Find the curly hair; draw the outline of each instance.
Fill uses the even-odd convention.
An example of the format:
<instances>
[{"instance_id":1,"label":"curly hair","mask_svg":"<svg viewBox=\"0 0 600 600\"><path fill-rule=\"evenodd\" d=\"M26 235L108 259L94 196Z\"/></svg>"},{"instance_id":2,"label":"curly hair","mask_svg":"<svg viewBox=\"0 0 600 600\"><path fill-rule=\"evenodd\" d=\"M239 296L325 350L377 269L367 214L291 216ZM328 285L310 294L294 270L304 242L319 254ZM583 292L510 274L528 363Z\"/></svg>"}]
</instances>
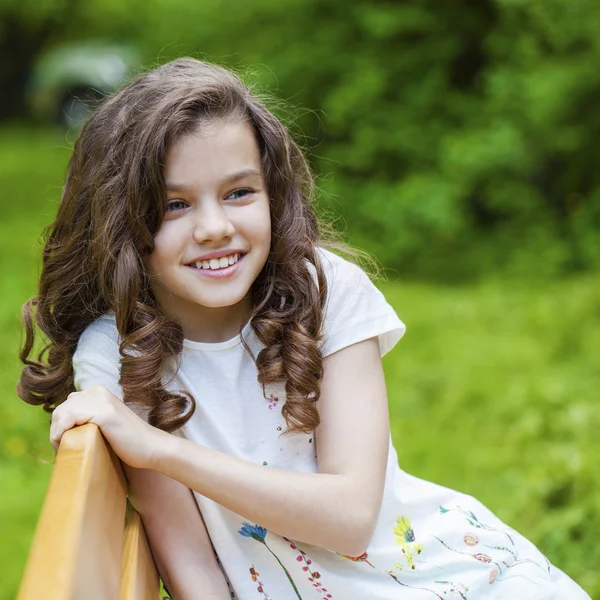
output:
<instances>
[{"instance_id":1,"label":"curly hair","mask_svg":"<svg viewBox=\"0 0 600 600\"><path fill-rule=\"evenodd\" d=\"M113 95L105 99L82 129L73 151L57 216L46 232L38 294L22 306L26 335L19 357L25 365L16 391L24 401L50 412L74 390L72 358L82 331L102 314L113 310L120 339L120 382L125 403L148 409L148 423L169 432L182 427L194 413L195 400L188 392L167 392L165 380L169 365L181 355L184 335L181 326L166 316L153 295L142 258L154 252L154 239L164 218L165 184L162 171L167 151L176 140L214 119L240 119L250 124L258 144L269 198L272 224L270 255L250 291L253 308L250 325L264 346L255 358L260 384L285 383L286 401L282 410L288 433L313 431L319 424L317 406L324 369L320 345L327 285L317 252L322 233L313 208L315 183L304 154L284 126L236 75L223 68L192 59L179 59L139 76ZM34 322L43 334L44 341L36 361L30 357L36 344Z\"/></svg>"}]
</instances>

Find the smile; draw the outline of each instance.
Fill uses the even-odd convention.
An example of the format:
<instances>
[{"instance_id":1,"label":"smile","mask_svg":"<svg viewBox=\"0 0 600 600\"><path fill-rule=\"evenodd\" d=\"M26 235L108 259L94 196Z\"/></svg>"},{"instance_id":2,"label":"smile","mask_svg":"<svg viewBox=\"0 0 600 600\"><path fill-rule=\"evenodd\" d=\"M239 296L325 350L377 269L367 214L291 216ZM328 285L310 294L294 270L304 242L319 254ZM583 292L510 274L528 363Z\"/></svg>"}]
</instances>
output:
<instances>
[{"instance_id":1,"label":"smile","mask_svg":"<svg viewBox=\"0 0 600 600\"><path fill-rule=\"evenodd\" d=\"M236 272L239 266L243 261L245 254L235 253L228 256L202 261L198 261L187 266L196 272L206 276L217 277L226 277Z\"/></svg>"},{"instance_id":2,"label":"smile","mask_svg":"<svg viewBox=\"0 0 600 600\"><path fill-rule=\"evenodd\" d=\"M241 256L239 253L234 253L234 254L216 259L216 258L208 260L203 261L199 261L190 265L195 267L196 269L209 270L217 270L225 268L234 264L238 262Z\"/></svg>"}]
</instances>

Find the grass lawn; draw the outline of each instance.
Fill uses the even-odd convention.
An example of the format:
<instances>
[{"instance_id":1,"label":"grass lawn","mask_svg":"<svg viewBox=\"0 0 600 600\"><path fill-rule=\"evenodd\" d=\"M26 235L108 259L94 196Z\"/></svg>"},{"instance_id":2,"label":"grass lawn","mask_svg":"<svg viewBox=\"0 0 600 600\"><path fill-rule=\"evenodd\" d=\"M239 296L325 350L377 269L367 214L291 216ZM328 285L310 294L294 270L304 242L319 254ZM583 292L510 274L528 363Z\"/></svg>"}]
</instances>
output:
<instances>
[{"instance_id":1,"label":"grass lawn","mask_svg":"<svg viewBox=\"0 0 600 600\"><path fill-rule=\"evenodd\" d=\"M381 288L408 326L406 337L385 359L393 434L402 467L411 474L475 495L504 520L540 547L550 560L579 582L592 597L600 597L600 546L595 538L600 530L600 493L599 489L600 413L597 407L600 374L595 357L600 356L600 281L591 275L568 280L542 283L508 282L492 278L470 286L451 287L399 282L386 282ZM48 416L18 400L13 390L19 371L17 356L20 339L19 306L34 293L40 231L53 217L69 154L69 142L57 134L16 127L0 130L0 181L3 197L0 212L0 384L3 390L0 406L0 537L0 600L14 599L50 474L52 454L48 441Z\"/></svg>"}]
</instances>

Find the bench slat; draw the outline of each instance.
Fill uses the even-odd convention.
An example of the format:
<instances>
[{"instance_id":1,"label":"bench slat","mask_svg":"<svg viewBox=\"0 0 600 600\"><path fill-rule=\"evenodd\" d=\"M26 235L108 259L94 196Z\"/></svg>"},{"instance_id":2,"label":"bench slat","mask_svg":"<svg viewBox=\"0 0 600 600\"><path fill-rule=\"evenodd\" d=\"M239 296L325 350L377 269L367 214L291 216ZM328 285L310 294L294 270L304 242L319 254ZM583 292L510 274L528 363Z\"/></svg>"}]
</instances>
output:
<instances>
[{"instance_id":1,"label":"bench slat","mask_svg":"<svg viewBox=\"0 0 600 600\"><path fill-rule=\"evenodd\" d=\"M147 540L140 515L128 503L127 512L127 518L125 528L119 600L158 600L160 591L159 578Z\"/></svg>"}]
</instances>

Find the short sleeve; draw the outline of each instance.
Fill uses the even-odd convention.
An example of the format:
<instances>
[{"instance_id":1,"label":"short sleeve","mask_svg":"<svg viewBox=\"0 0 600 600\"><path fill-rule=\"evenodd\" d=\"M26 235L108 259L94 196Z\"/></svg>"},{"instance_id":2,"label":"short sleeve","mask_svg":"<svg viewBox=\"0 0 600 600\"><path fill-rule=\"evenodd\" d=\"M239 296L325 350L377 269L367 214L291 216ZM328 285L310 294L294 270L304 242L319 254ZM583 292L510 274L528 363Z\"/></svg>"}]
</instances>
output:
<instances>
[{"instance_id":1,"label":"short sleeve","mask_svg":"<svg viewBox=\"0 0 600 600\"><path fill-rule=\"evenodd\" d=\"M382 294L371 281L366 273L358 266L326 250L321 250L321 261L328 285L328 289L323 333L322 354L326 356L351 345L375 337L379 339L380 352L382 357L393 348L403 335L406 329L404 324Z\"/></svg>"},{"instance_id":2,"label":"short sleeve","mask_svg":"<svg viewBox=\"0 0 600 600\"><path fill-rule=\"evenodd\" d=\"M114 319L114 315L107 314L88 326L81 335L75 352L72 359L72 363L74 371L74 386L77 391L82 391L95 385L102 385L122 401L123 397L123 391L119 383L120 375L120 367L119 338ZM147 421L147 409L133 405L126 404L137 416Z\"/></svg>"},{"instance_id":3,"label":"short sleeve","mask_svg":"<svg viewBox=\"0 0 600 600\"><path fill-rule=\"evenodd\" d=\"M82 391L95 385L103 385L122 401L123 397L122 389L119 384L120 372L120 355L118 347L118 340L110 329L110 323L97 321L89 326L81 335L75 352L72 361L74 372L74 385L77 391Z\"/></svg>"}]
</instances>

